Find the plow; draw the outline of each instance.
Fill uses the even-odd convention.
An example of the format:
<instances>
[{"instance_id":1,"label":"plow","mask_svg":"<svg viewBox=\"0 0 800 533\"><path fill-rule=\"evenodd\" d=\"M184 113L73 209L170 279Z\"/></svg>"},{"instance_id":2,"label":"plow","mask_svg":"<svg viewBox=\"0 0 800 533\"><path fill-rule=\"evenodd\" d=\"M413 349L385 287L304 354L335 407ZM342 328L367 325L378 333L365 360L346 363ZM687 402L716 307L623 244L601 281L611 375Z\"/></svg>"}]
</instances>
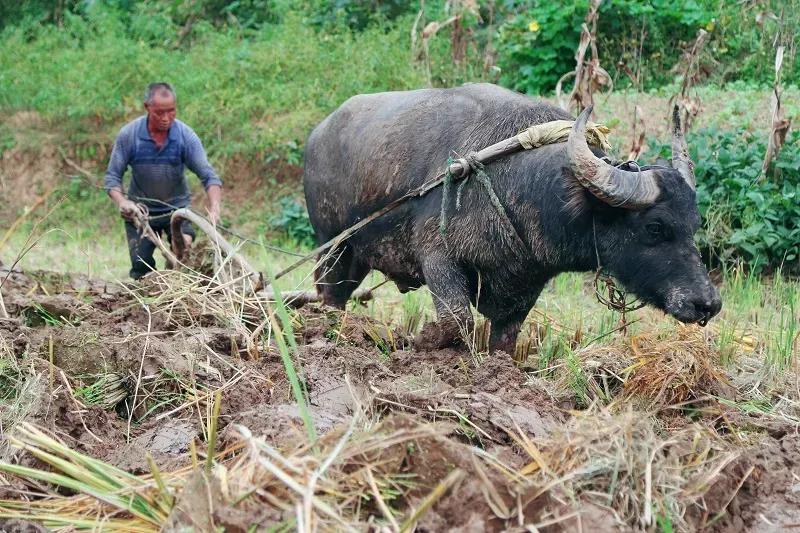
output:
<instances>
[{"instance_id":1,"label":"plow","mask_svg":"<svg viewBox=\"0 0 800 533\"><path fill-rule=\"evenodd\" d=\"M168 269L175 269L185 266L184 262L188 251L187 246L181 236L181 222L187 219L205 233L218 251L220 260L215 270L225 276L225 264L232 263L238 268L239 276L226 281L244 282L247 290L252 291L258 297L273 302L278 296L267 280L269 276L253 267L251 262L241 253L240 249L229 242L221 233L218 227L199 214L188 208L177 209L172 213L170 222L172 239L168 245L149 225L147 208L142 204L137 204L138 209L133 221L142 236L149 239L160 249L166 260ZM321 302L321 296L314 290L295 290L283 292L279 295L288 306L297 308L313 302ZM373 298L373 292L377 287L361 289L354 294L353 299L360 302L366 302Z\"/></svg>"}]
</instances>

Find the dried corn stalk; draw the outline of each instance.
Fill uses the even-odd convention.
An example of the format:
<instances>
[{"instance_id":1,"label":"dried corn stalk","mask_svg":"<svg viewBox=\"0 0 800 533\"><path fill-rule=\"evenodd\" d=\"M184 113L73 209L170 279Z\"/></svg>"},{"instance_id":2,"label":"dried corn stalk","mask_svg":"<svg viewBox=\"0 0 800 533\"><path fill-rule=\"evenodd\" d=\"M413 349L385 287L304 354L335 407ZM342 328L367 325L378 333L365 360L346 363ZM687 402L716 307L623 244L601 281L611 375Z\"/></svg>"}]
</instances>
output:
<instances>
[{"instance_id":1,"label":"dried corn stalk","mask_svg":"<svg viewBox=\"0 0 800 533\"><path fill-rule=\"evenodd\" d=\"M618 67L622 69L630 79L636 89L636 93L632 123L632 134L631 145L628 157L629 160L636 160L643 150L646 133L646 125L643 117L642 110L638 103L640 99L642 88L642 55L643 47L647 34L646 29L642 27L636 55L635 72L623 61L618 62Z\"/></svg>"},{"instance_id":2,"label":"dried corn stalk","mask_svg":"<svg viewBox=\"0 0 800 533\"><path fill-rule=\"evenodd\" d=\"M708 39L709 34L701 28L691 49L684 57L685 67L682 78L680 93L670 98L669 103L670 111L676 98L682 116L681 121L684 135L688 131L693 120L701 111L701 103L700 99L696 94L690 95L691 90L698 80L699 64L699 57ZM666 116L671 117L673 113L669 112Z\"/></svg>"},{"instance_id":3,"label":"dried corn stalk","mask_svg":"<svg viewBox=\"0 0 800 533\"><path fill-rule=\"evenodd\" d=\"M451 55L453 63L458 64L465 58L470 31L462 25L462 20L465 14L469 13L475 16L480 20L479 6L476 0L449 0L445 5L445 11L453 15L442 21L433 21L425 25L421 33L421 39L417 40L417 29L424 16L424 2L421 3L421 8L416 18L411 31L412 51L415 58L425 62L429 86L431 83L429 53L429 40L433 37L442 29L448 26L453 26L451 33Z\"/></svg>"},{"instance_id":4,"label":"dried corn stalk","mask_svg":"<svg viewBox=\"0 0 800 533\"><path fill-rule=\"evenodd\" d=\"M646 132L646 126L642 115L642 111L639 105L635 105L634 110L632 142L631 147L629 151L628 160L636 160L643 149Z\"/></svg>"},{"instance_id":5,"label":"dried corn stalk","mask_svg":"<svg viewBox=\"0 0 800 533\"><path fill-rule=\"evenodd\" d=\"M780 82L780 77L785 46L777 46L775 62L775 79L772 96L772 125L769 137L767 149L762 169L764 176L766 173L771 163L778 155L784 143L791 124L791 120L785 117L783 109L781 105Z\"/></svg>"},{"instance_id":6,"label":"dried corn stalk","mask_svg":"<svg viewBox=\"0 0 800 533\"><path fill-rule=\"evenodd\" d=\"M598 11L603 0L592 0L585 21L582 25L581 37L576 55L576 66L575 70L566 74L560 78L556 86L557 98L561 107L566 110L572 110L577 113L594 103L593 94L603 87L608 87L609 92L613 87L613 82L607 71L600 66L596 42ZM567 101L563 100L561 94L562 83L571 77L575 78L574 86ZM591 58L587 60L585 58L587 50L591 50Z\"/></svg>"}]
</instances>

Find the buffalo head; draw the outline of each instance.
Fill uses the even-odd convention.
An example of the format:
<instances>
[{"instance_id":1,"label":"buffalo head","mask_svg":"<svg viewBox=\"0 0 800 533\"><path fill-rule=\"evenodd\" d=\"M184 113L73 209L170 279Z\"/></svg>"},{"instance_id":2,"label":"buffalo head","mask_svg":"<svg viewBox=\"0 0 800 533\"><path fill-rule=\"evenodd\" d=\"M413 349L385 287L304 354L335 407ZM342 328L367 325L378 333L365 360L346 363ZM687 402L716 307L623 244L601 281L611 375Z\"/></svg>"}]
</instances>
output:
<instances>
[{"instance_id":1,"label":"buffalo head","mask_svg":"<svg viewBox=\"0 0 800 533\"><path fill-rule=\"evenodd\" d=\"M721 297L710 279L694 241L701 219L696 205L694 172L680 125L677 108L673 111L672 167L623 165L617 167L596 156L588 147L585 136L586 123L591 112L591 106L580 115L573 126L568 143L567 151L573 176L596 199L591 207L593 240L600 263L626 287L646 302L661 309L683 322L704 324L721 310Z\"/></svg>"}]
</instances>

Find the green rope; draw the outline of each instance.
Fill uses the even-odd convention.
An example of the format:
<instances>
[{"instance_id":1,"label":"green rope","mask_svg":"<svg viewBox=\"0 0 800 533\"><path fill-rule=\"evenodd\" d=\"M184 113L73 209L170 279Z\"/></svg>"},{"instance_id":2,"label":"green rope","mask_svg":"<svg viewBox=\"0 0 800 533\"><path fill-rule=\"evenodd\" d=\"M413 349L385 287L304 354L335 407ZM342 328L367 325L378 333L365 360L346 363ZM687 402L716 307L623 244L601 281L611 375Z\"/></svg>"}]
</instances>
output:
<instances>
[{"instance_id":1,"label":"green rope","mask_svg":"<svg viewBox=\"0 0 800 533\"><path fill-rule=\"evenodd\" d=\"M509 220L509 218L499 198L494 191L490 178L483 169L483 165L479 163L476 166L475 170L476 178L486 191L492 204L505 222Z\"/></svg>"},{"instance_id":2,"label":"green rope","mask_svg":"<svg viewBox=\"0 0 800 533\"><path fill-rule=\"evenodd\" d=\"M461 181L456 189L456 210L461 209L461 196L473 171L476 178L486 192L492 205L500 216L500 220L510 234L521 244L525 247L525 242L509 219L503 204L492 186L492 181L484 169L483 163L472 159L467 168L468 173ZM455 177L450 173L450 166L455 161L450 156L447 160L447 167L442 184L442 205L439 220L439 232L444 238L450 219L447 210L447 204L451 194Z\"/></svg>"},{"instance_id":3,"label":"green rope","mask_svg":"<svg viewBox=\"0 0 800 533\"><path fill-rule=\"evenodd\" d=\"M466 185L469 180L470 175L467 174L457 188L456 199L456 210L459 210L461 206L462 193ZM482 169L482 164L481 167Z\"/></svg>"},{"instance_id":4,"label":"green rope","mask_svg":"<svg viewBox=\"0 0 800 533\"><path fill-rule=\"evenodd\" d=\"M494 191L491 180L484 169L484 165L477 161L471 161L471 169L475 174L478 181L483 187L489 197L490 201L501 217L502 221L509 221L508 216L499 198ZM450 166L454 161L453 157L449 157L443 182L443 187L440 216L439 231L441 235L445 235L449 221L449 217L447 209L449 198L451 194L454 177L450 171ZM458 185L456 192L456 210L460 210L463 191L469 180L471 174L467 174Z\"/></svg>"}]
</instances>

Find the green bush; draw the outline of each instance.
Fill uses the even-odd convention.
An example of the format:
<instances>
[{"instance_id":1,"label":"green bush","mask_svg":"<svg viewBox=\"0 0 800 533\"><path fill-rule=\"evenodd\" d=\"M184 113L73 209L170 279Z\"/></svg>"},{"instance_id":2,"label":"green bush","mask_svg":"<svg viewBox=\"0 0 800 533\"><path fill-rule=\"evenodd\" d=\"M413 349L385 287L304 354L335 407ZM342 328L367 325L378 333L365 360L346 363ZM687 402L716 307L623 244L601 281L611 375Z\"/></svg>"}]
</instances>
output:
<instances>
[{"instance_id":1,"label":"green bush","mask_svg":"<svg viewBox=\"0 0 800 533\"><path fill-rule=\"evenodd\" d=\"M800 131L791 132L779 156L765 176L761 171L766 147L766 136L762 131L757 135L750 132L724 131L706 129L689 134L688 141L696 172L698 205L704 220L703 227L698 234L698 244L710 263L718 265L743 260L756 271L781 267L788 272L800 272L800 166ZM668 157L670 149L669 145L661 145L659 150L661 157Z\"/></svg>"},{"instance_id":2,"label":"green bush","mask_svg":"<svg viewBox=\"0 0 800 533\"><path fill-rule=\"evenodd\" d=\"M657 86L671 81L674 77L669 70L679 59L681 46L692 40L700 28L708 26L713 17L713 11L702 6L700 2L693 0L678 2L671 0L612 0L602 3L599 11L597 45L601 65L617 80L622 77L616 68L621 61L633 69L640 53L646 86ZM552 91L560 77L575 68L575 53L579 42L582 24L588 11L589 1L551 2L538 0L507 19L500 27L498 43L498 63L503 71L502 83L524 92L541 94ZM640 40L643 31L646 36L640 49Z\"/></svg>"},{"instance_id":3,"label":"green bush","mask_svg":"<svg viewBox=\"0 0 800 533\"><path fill-rule=\"evenodd\" d=\"M601 61L621 86L629 85L631 81L619 66L621 61L633 71L641 60L642 87L657 87L673 81L678 73L672 70L679 61L683 50L690 48L700 29L712 30L716 11L709 0L619 0L602 3L598 25L598 47Z\"/></svg>"},{"instance_id":4,"label":"green bush","mask_svg":"<svg viewBox=\"0 0 800 533\"><path fill-rule=\"evenodd\" d=\"M315 245L315 235L309 219L309 216L305 207L302 203L289 196L281 198L278 202L279 206L279 212L271 218L270 222L273 229L282 232L287 237L299 244L310 248Z\"/></svg>"},{"instance_id":5,"label":"green bush","mask_svg":"<svg viewBox=\"0 0 800 533\"><path fill-rule=\"evenodd\" d=\"M0 35L0 110L35 110L48 119L67 122L74 140L83 136L97 137L98 133L111 137L125 121L143 112L140 97L147 82L164 79L174 84L178 94L179 117L196 129L213 159L241 154L266 160L277 153L289 158L301 146L312 127L350 96L360 93L416 88L424 83L420 70L409 62L407 21L395 28L370 27L361 32L335 34L318 33L298 14L288 14L279 25L266 24L243 39L237 27L215 28L206 23L196 23L193 44L185 49L170 46L178 26L166 12L122 14L117 10L98 6L85 15L68 14L60 30L36 23L6 28ZM112 131L97 132L98 125Z\"/></svg>"},{"instance_id":6,"label":"green bush","mask_svg":"<svg viewBox=\"0 0 800 533\"><path fill-rule=\"evenodd\" d=\"M641 70L641 88L659 87L674 81L681 71L678 67L683 53L690 49L701 28L711 34L699 62L699 79L724 82L738 80L771 83L774 76L774 41L780 32L779 42L787 43L800 29L800 0L766 0L749 8L731 0L605 0L600 7L597 32L597 45L600 63L620 87L633 84L625 72ZM531 2L505 2L505 9L500 9L497 45L497 64L502 70L501 83L522 92L539 94L553 92L558 79L575 68L575 54L580 38L581 26L588 11L589 0L573 0L562 2L535 0ZM782 79L791 84L800 70L800 56L788 45ZM756 15L760 15L760 25L756 23Z\"/></svg>"},{"instance_id":7,"label":"green bush","mask_svg":"<svg viewBox=\"0 0 800 533\"><path fill-rule=\"evenodd\" d=\"M228 24L243 29L255 29L267 23L276 23L295 4L290 0L195 0L190 2L177 0L167 1L157 0L63 0L56 2L49 0L35 0L23 2L8 0L0 0L0 30L8 25L18 25L22 22L34 22L62 25L68 15L89 16L98 9L113 9L125 18L150 17L153 24L168 20L168 24L189 29L197 21L207 21L215 25L220 26Z\"/></svg>"},{"instance_id":8,"label":"green bush","mask_svg":"<svg viewBox=\"0 0 800 533\"><path fill-rule=\"evenodd\" d=\"M533 6L510 17L498 28L497 61L502 73L500 83L521 92L532 94L539 94L552 91L560 77L575 68L574 56L581 29L581 24L586 14L588 6L588 0L580 0L573 2L536 2Z\"/></svg>"},{"instance_id":9,"label":"green bush","mask_svg":"<svg viewBox=\"0 0 800 533\"><path fill-rule=\"evenodd\" d=\"M714 63L713 80L726 83L737 80L771 84L774 79L775 42L787 44L800 33L800 0L763 0L750 6L729 5L733 2L723 0L717 0L719 7L717 14L712 22L712 39L708 47ZM794 46L786 46L782 76L783 80L788 83L797 83L800 72L800 56Z\"/></svg>"},{"instance_id":10,"label":"green bush","mask_svg":"<svg viewBox=\"0 0 800 533\"><path fill-rule=\"evenodd\" d=\"M306 8L309 21L317 27L335 31L342 28L358 31L365 29L370 23L390 21L408 13L415 13L418 8L415 2L409 2L405 0L312 0Z\"/></svg>"}]
</instances>

